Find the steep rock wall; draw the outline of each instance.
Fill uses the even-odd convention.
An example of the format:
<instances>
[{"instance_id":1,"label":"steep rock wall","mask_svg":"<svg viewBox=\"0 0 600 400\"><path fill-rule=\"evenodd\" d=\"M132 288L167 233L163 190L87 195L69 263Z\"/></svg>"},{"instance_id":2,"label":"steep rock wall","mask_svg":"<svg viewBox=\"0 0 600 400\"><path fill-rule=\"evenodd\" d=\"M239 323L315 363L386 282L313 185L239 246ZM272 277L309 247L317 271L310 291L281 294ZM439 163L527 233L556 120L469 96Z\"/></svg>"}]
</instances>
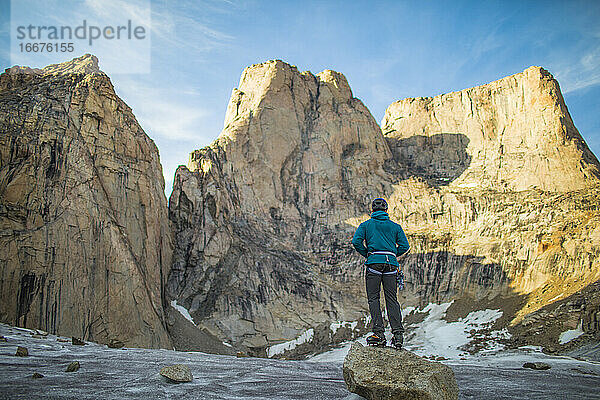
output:
<instances>
[{"instance_id":1,"label":"steep rock wall","mask_svg":"<svg viewBox=\"0 0 600 400\"><path fill-rule=\"evenodd\" d=\"M71 61L38 69L13 67L0 76L0 319L8 323L101 342L117 339L129 346L158 347L171 346L165 329L162 291L171 264L172 242L164 193L164 181L157 147L138 124L129 107L116 95L109 78L98 69L97 59L89 54Z\"/></svg>"},{"instance_id":2,"label":"steep rock wall","mask_svg":"<svg viewBox=\"0 0 600 400\"><path fill-rule=\"evenodd\" d=\"M478 87L427 98L408 98L392 103L386 110L381 126L396 159L408 175L420 176L432 184L448 184L452 187L481 188L503 191L520 191L530 189L567 192L584 188L597 183L600 176L599 163L575 127L564 101L558 83L549 72L539 67L530 67L523 72Z\"/></svg>"},{"instance_id":3,"label":"steep rock wall","mask_svg":"<svg viewBox=\"0 0 600 400\"><path fill-rule=\"evenodd\" d=\"M376 122L360 100L353 97L345 78L341 74L327 70L317 75L302 71L281 61L276 60L247 68L241 77L239 88L233 90L222 134L212 145L191 154L188 166L178 168L170 201L170 215L175 224L176 240L174 262L169 281L169 293L215 333L230 338L237 344L252 348L261 348L277 341L295 337L307 328L326 321L359 319L364 313L357 285L347 283L357 281L361 271L356 258L342 263L322 263L323 259L342 253L348 258L352 253L347 244L352 231L345 219L364 212L372 196L390 186L382 166L392 156Z\"/></svg>"},{"instance_id":4,"label":"steep rock wall","mask_svg":"<svg viewBox=\"0 0 600 400\"><path fill-rule=\"evenodd\" d=\"M382 124L383 134L362 102L354 97L343 75L330 70L314 75L277 60L247 67L228 105L224 130L214 144L192 153L187 167L178 168L168 210L176 231L174 261L168 284L168 295L187 307L195 320L215 334L259 354L267 346L296 337L309 328L341 320L356 320L367 312L361 261L349 243L356 226L368 216L370 200L376 196L388 196L391 216L403 225L413 249L402 261L407 277L407 289L401 294L404 306L454 300L469 305L462 312L491 306L505 309L504 324L517 323L526 315L558 299L568 297L600 278L598 230L600 225L598 206L598 162L574 127L555 80L539 67L477 88L426 99L406 99L389 106Z\"/></svg>"}]
</instances>

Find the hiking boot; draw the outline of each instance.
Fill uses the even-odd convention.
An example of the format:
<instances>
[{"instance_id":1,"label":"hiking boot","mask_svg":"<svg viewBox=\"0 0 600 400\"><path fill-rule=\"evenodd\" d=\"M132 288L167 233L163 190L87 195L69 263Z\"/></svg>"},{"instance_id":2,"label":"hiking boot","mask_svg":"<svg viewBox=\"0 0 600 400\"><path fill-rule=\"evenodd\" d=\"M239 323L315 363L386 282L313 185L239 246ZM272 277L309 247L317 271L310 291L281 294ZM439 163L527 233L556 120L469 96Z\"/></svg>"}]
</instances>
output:
<instances>
[{"instance_id":1,"label":"hiking boot","mask_svg":"<svg viewBox=\"0 0 600 400\"><path fill-rule=\"evenodd\" d=\"M386 345L386 341L385 336L381 335L374 334L366 338L367 344L371 346L384 346Z\"/></svg>"},{"instance_id":2,"label":"hiking boot","mask_svg":"<svg viewBox=\"0 0 600 400\"><path fill-rule=\"evenodd\" d=\"M403 342L403 334L399 334L399 335L393 337L391 343L392 347L398 349L402 348Z\"/></svg>"}]
</instances>

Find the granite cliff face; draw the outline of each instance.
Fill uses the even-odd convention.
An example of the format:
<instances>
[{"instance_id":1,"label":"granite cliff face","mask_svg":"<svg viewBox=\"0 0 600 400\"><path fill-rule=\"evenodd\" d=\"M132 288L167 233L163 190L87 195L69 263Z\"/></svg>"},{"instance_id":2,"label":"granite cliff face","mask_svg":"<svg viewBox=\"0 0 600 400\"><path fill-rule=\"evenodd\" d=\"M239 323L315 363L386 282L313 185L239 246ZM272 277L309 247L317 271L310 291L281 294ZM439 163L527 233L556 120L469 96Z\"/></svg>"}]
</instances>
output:
<instances>
[{"instance_id":1,"label":"granite cliff face","mask_svg":"<svg viewBox=\"0 0 600 400\"><path fill-rule=\"evenodd\" d=\"M391 195L392 213L412 236L418 250L408 259L409 271L419 270L418 263L431 265L431 261L422 260L420 254L435 253L439 263L450 271L441 275L456 282L434 279L435 284L416 277L411 281L424 285L414 291L421 297L447 299L468 294L476 298L492 294L527 295L526 304L517 314L518 318L538 308L551 298L566 297L600 278L599 252L600 216L598 212L599 163L573 124L557 83L547 71L533 66L521 73L478 87L431 98L404 99L389 106L382 122L382 129L397 161L401 179ZM461 274L482 274L477 280L485 284L469 288Z\"/></svg>"},{"instance_id":2,"label":"granite cliff face","mask_svg":"<svg viewBox=\"0 0 600 400\"><path fill-rule=\"evenodd\" d=\"M364 211L373 195L390 185L383 167L392 156L376 122L359 99L354 98L346 80L341 74L327 70L317 75L302 71L281 61L271 61L247 68L241 78L239 88L233 91L227 111L224 130L214 144L191 154L188 166L178 168L170 201L170 216L175 225L176 239L173 267L169 278L168 293L189 309L193 317L221 337L230 338L235 344L252 349L262 349L269 344L296 337L306 329L334 320L356 320L364 315L360 291L355 283L359 281L360 266L348 245L352 230L345 220Z\"/></svg>"},{"instance_id":3,"label":"granite cliff face","mask_svg":"<svg viewBox=\"0 0 600 400\"><path fill-rule=\"evenodd\" d=\"M165 328L162 290L171 264L172 242L164 193L164 181L157 148L138 124L130 108L116 95L109 78L100 71L95 56L87 55L68 62L39 69L12 67L0 76L0 315L3 322L106 343L112 339L122 340L127 346L170 347L170 341Z\"/></svg>"},{"instance_id":4,"label":"granite cliff face","mask_svg":"<svg viewBox=\"0 0 600 400\"><path fill-rule=\"evenodd\" d=\"M403 262L407 277L404 305L456 300L449 312L456 317L475 309L494 307L506 311L501 323L513 326L535 310L573 295L600 278L600 214L598 207L599 164L573 125L556 81L545 71L537 67L480 87L431 98L405 99L389 106L380 129L362 103L354 97L344 76L329 69L314 76L278 60L247 67L228 105L223 132L212 145L192 153L187 167L178 168L168 209L176 235L173 265L167 287L168 295L187 307L197 323L236 345L263 355L266 346L296 337L312 327L319 342L336 341L328 327L333 321L357 320L366 314L361 261L348 243L356 226L368 216L370 199L382 195L389 198L391 216L404 225L413 249ZM588 310L568 316L567 325L596 311ZM599 330L591 323L590 332Z\"/></svg>"},{"instance_id":5,"label":"granite cliff face","mask_svg":"<svg viewBox=\"0 0 600 400\"><path fill-rule=\"evenodd\" d=\"M584 188L597 183L600 176L598 162L575 127L565 104L557 81L544 68L530 67L525 71L482 86L429 98L408 98L393 103L389 106L381 123L382 129L398 163L408 176L419 176L432 185L447 184L454 188L479 188L500 191L521 191L532 189L554 192L568 192Z\"/></svg>"}]
</instances>

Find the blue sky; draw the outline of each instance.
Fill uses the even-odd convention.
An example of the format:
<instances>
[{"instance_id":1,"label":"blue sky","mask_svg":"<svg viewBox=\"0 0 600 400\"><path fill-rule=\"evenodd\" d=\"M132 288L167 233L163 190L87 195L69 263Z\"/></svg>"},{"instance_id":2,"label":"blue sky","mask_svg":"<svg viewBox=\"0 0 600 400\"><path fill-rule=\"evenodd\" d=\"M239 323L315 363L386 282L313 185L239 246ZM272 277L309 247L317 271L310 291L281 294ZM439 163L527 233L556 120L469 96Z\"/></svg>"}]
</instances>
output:
<instances>
[{"instance_id":1,"label":"blue sky","mask_svg":"<svg viewBox=\"0 0 600 400\"><path fill-rule=\"evenodd\" d=\"M539 65L547 69L558 79L575 124L596 155L600 153L600 2L596 1L305 1L205 1L151 0L151 56L150 73L133 74L109 73L118 93L132 108L142 126L159 148L169 194L176 165L187 163L188 152L208 144L220 134L229 97L245 66L277 58L315 73L327 68L341 72L347 77L355 96L361 99L379 122L388 104L405 97L431 96L482 84L519 72L532 65ZM118 9L123 0L64 0L60 1L39 1L40 11L50 18L67 15L81 3L89 13ZM11 66L10 41L10 1L0 0L0 69ZM48 63L41 60L37 68Z\"/></svg>"}]
</instances>

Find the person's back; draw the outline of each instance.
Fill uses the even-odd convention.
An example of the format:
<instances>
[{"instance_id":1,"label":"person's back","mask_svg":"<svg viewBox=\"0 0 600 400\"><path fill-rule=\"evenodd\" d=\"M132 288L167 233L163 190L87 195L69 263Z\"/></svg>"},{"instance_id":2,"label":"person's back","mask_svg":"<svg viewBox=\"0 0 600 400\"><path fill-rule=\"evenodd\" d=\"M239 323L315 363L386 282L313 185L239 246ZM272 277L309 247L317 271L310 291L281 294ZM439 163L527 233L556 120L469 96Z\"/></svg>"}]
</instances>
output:
<instances>
[{"instance_id":1,"label":"person's back","mask_svg":"<svg viewBox=\"0 0 600 400\"><path fill-rule=\"evenodd\" d=\"M356 250L366 258L366 288L369 307L372 319L374 334L367 339L369 344L382 345L386 344L379 300L380 287L383 285L387 311L394 338L391 343L396 347L402 347L404 327L403 329L400 307L396 297L396 278L399 271L398 256L406 253L409 249L409 245L403 230L400 225L390 220L387 211L387 203L383 198L373 199L372 208L373 212L370 219L360 224L353 237L352 243Z\"/></svg>"}]
</instances>

